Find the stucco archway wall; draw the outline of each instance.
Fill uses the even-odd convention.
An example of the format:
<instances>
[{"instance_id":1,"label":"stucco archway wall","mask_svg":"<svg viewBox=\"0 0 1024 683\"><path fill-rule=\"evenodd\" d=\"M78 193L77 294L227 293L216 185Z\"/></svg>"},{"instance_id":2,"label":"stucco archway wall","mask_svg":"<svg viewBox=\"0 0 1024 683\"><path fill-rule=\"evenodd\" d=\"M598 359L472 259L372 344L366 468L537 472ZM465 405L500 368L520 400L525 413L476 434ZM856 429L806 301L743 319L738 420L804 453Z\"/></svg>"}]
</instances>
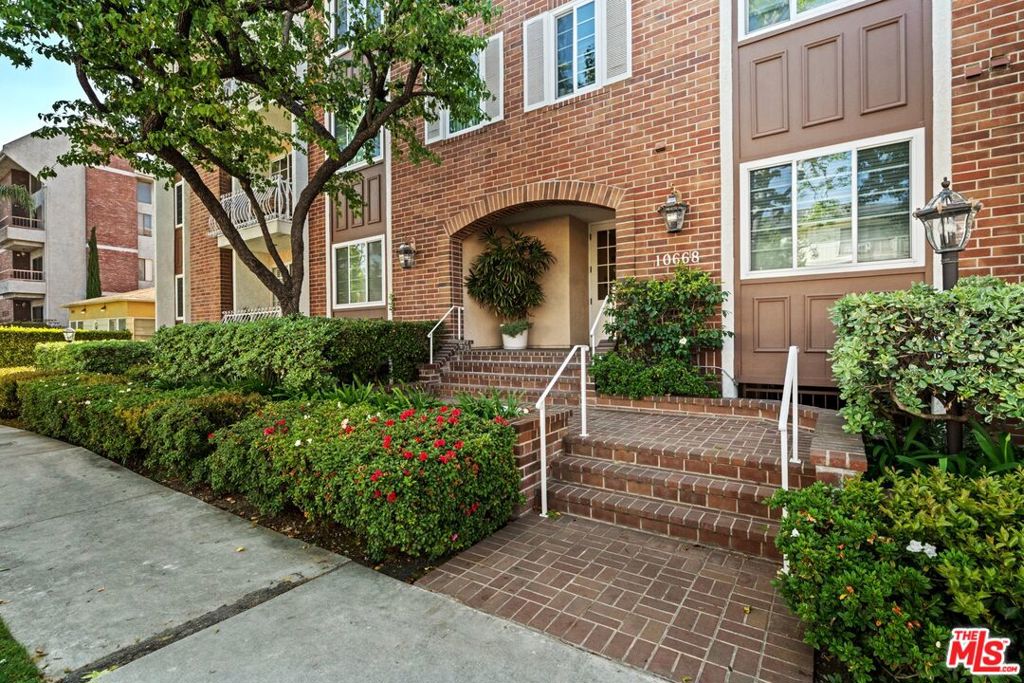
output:
<instances>
[{"instance_id":1,"label":"stucco archway wall","mask_svg":"<svg viewBox=\"0 0 1024 683\"><path fill-rule=\"evenodd\" d=\"M463 245L465 241L488 227L506 222L509 217L530 208L563 205L594 206L615 212L620 276L632 273L634 218L631 203L626 200L626 191L619 187L587 182L562 180L538 182L506 189L482 198L451 216L444 223L444 230L449 239L449 264L451 305L465 306L462 277L464 272Z\"/></svg>"}]
</instances>

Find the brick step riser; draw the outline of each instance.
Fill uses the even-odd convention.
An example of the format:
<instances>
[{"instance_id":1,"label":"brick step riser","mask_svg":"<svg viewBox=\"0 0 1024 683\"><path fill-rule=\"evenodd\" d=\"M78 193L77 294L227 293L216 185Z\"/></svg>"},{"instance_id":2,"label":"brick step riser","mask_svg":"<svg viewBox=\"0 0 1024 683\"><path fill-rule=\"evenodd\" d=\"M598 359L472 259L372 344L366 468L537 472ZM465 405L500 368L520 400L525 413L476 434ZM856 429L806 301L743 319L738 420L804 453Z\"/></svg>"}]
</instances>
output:
<instances>
[{"instance_id":1,"label":"brick step riser","mask_svg":"<svg viewBox=\"0 0 1024 683\"><path fill-rule=\"evenodd\" d=\"M538 375L550 377L555 375L562 362L543 363L539 362L508 363L496 361L487 361L467 360L461 357L451 360L447 365L447 370L454 372L485 372L494 374L511 375L521 374ZM567 366L562 375L579 377L580 369L578 363Z\"/></svg>"},{"instance_id":2,"label":"brick step riser","mask_svg":"<svg viewBox=\"0 0 1024 683\"><path fill-rule=\"evenodd\" d=\"M541 391L547 387L550 382L550 378L533 378L495 375L474 374L455 372L444 372L441 377L441 382L456 385L467 385L490 386L503 390L512 390ZM564 391L579 391L579 378L563 378L557 381L553 390Z\"/></svg>"},{"instance_id":3,"label":"brick step riser","mask_svg":"<svg viewBox=\"0 0 1024 683\"><path fill-rule=\"evenodd\" d=\"M459 360L491 362L527 362L562 363L569 351L552 353L544 352L511 352L470 350L459 354Z\"/></svg>"},{"instance_id":4,"label":"brick step riser","mask_svg":"<svg viewBox=\"0 0 1024 683\"><path fill-rule=\"evenodd\" d=\"M703 485L672 484L666 485L650 483L616 473L580 471L570 467L556 459L552 464L552 477L559 481L617 493L626 494L672 503L681 503L713 510L749 515L753 517L776 520L781 519L781 509L771 509L755 496L739 491L732 491L719 487L711 487Z\"/></svg>"},{"instance_id":5,"label":"brick step riser","mask_svg":"<svg viewBox=\"0 0 1024 683\"><path fill-rule=\"evenodd\" d=\"M683 452L661 453L626 447L621 448L595 445L573 439L566 439L566 454L608 460L628 464L635 464L698 475L707 475L735 480L741 482L762 485L781 486L781 469L778 463L747 461L723 455L702 455ZM794 488L803 488L815 482L813 465L807 461L798 465L790 464L790 485Z\"/></svg>"},{"instance_id":6,"label":"brick step riser","mask_svg":"<svg viewBox=\"0 0 1024 683\"><path fill-rule=\"evenodd\" d=\"M518 399L523 406L532 407L543 391L539 389L532 390L474 385L462 385L446 384L442 382L433 390L436 396L447 399L454 398L461 394L479 395L490 394L496 389L505 394L519 393ZM548 395L548 405L575 406L579 404L579 393L554 391Z\"/></svg>"},{"instance_id":7,"label":"brick step riser","mask_svg":"<svg viewBox=\"0 0 1024 683\"><path fill-rule=\"evenodd\" d=\"M677 521L663 520L596 501L574 501L556 491L549 493L548 501L549 509L579 517L587 518L625 528L636 529L680 540L738 551L749 555L781 561L781 556L775 547L772 532L736 532L722 527L707 525L688 520ZM755 526L761 520L753 517Z\"/></svg>"}]
</instances>

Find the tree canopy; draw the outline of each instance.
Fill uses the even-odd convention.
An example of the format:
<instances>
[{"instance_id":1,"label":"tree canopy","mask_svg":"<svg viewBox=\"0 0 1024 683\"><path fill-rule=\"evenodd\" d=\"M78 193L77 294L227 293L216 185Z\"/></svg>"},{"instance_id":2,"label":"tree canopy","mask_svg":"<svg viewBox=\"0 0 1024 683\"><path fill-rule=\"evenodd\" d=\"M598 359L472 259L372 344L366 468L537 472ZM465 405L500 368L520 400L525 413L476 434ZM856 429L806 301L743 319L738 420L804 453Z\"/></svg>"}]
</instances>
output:
<instances>
[{"instance_id":1,"label":"tree canopy","mask_svg":"<svg viewBox=\"0 0 1024 683\"><path fill-rule=\"evenodd\" d=\"M127 159L139 170L169 180L180 175L203 204L240 259L281 302L285 313L296 313L305 274L303 226L315 198L322 193L339 193L358 207L353 163L370 156L373 139L386 127L395 143L391 149L417 162L434 157L421 141L419 118L435 119L437 107L446 107L457 120L480 121L482 100L489 95L473 58L487 43L481 29L496 14L490 0L60 0L5 0L0 5L0 52L20 66L29 66L35 53L73 66L84 94L81 99L57 102L45 118L44 136L68 135L72 149L58 160L62 165L107 163L113 155ZM293 200L289 264L285 263L268 230L265 208L256 195L269 187L268 159L286 149L310 150L315 146L325 150L325 163L311 170L309 182ZM221 204L217 188L204 184L203 173L217 169L233 177L246 197L280 277L256 257ZM267 112L284 111L292 124L282 131Z\"/></svg>"}]
</instances>

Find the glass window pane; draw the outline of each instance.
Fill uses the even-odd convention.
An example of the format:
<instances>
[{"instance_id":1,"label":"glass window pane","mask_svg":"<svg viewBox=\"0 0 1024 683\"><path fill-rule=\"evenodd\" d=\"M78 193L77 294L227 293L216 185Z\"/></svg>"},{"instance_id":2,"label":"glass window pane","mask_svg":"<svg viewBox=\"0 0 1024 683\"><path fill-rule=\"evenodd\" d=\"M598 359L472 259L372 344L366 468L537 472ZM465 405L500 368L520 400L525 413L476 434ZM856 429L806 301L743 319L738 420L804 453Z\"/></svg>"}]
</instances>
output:
<instances>
[{"instance_id":1,"label":"glass window pane","mask_svg":"<svg viewBox=\"0 0 1024 683\"><path fill-rule=\"evenodd\" d=\"M789 19L789 0L747 0L747 32L753 31L785 21Z\"/></svg>"},{"instance_id":2,"label":"glass window pane","mask_svg":"<svg viewBox=\"0 0 1024 683\"><path fill-rule=\"evenodd\" d=\"M368 281L367 285L368 295L367 300L370 302L381 302L384 300L383 291L383 268L382 241L375 241L367 244L368 254Z\"/></svg>"},{"instance_id":3,"label":"glass window pane","mask_svg":"<svg viewBox=\"0 0 1024 683\"><path fill-rule=\"evenodd\" d=\"M797 0L797 14L829 4L836 0Z\"/></svg>"},{"instance_id":4,"label":"glass window pane","mask_svg":"<svg viewBox=\"0 0 1024 683\"><path fill-rule=\"evenodd\" d=\"M852 204L851 152L839 152L798 162L797 197L797 226L798 238L797 249L798 267L818 267L853 262L851 214Z\"/></svg>"},{"instance_id":5,"label":"glass window pane","mask_svg":"<svg viewBox=\"0 0 1024 683\"><path fill-rule=\"evenodd\" d=\"M137 203L152 204L152 199L153 187L151 182L139 180L137 182Z\"/></svg>"},{"instance_id":6,"label":"glass window pane","mask_svg":"<svg viewBox=\"0 0 1024 683\"><path fill-rule=\"evenodd\" d=\"M858 151L857 177L858 195L858 262L870 262L910 258L911 211L910 200L910 142L902 142Z\"/></svg>"},{"instance_id":7,"label":"glass window pane","mask_svg":"<svg viewBox=\"0 0 1024 683\"><path fill-rule=\"evenodd\" d=\"M573 93L573 13L571 12L556 18L556 80L558 97Z\"/></svg>"},{"instance_id":8,"label":"glass window pane","mask_svg":"<svg viewBox=\"0 0 1024 683\"><path fill-rule=\"evenodd\" d=\"M176 226L179 226L183 224L184 209L184 186L178 183L175 187L175 210L174 221Z\"/></svg>"},{"instance_id":9,"label":"glass window pane","mask_svg":"<svg viewBox=\"0 0 1024 683\"><path fill-rule=\"evenodd\" d=\"M576 15L576 73L577 87L582 88L596 83L596 47L594 9L594 3L590 2L578 8Z\"/></svg>"},{"instance_id":10,"label":"glass window pane","mask_svg":"<svg viewBox=\"0 0 1024 683\"><path fill-rule=\"evenodd\" d=\"M792 168L790 164L750 171L750 270L755 271L792 268Z\"/></svg>"},{"instance_id":11,"label":"glass window pane","mask_svg":"<svg viewBox=\"0 0 1024 683\"><path fill-rule=\"evenodd\" d=\"M348 248L336 248L336 270L335 274L336 304L341 305L350 303L349 290L349 271Z\"/></svg>"},{"instance_id":12,"label":"glass window pane","mask_svg":"<svg viewBox=\"0 0 1024 683\"><path fill-rule=\"evenodd\" d=\"M351 303L365 303L367 292L367 268L366 243L349 247L349 294Z\"/></svg>"}]
</instances>

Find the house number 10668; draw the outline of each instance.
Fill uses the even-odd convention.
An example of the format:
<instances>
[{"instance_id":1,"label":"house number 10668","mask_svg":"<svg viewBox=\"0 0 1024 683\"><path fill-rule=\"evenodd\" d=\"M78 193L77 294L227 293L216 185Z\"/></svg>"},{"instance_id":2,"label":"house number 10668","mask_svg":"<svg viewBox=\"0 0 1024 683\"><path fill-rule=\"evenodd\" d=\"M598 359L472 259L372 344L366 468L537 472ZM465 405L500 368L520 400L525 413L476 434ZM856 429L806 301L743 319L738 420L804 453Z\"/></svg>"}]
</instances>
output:
<instances>
[{"instance_id":1,"label":"house number 10668","mask_svg":"<svg viewBox=\"0 0 1024 683\"><path fill-rule=\"evenodd\" d=\"M700 253L697 249L680 253L679 252L668 254L655 254L656 266L672 266L680 264L696 264L700 262Z\"/></svg>"}]
</instances>

